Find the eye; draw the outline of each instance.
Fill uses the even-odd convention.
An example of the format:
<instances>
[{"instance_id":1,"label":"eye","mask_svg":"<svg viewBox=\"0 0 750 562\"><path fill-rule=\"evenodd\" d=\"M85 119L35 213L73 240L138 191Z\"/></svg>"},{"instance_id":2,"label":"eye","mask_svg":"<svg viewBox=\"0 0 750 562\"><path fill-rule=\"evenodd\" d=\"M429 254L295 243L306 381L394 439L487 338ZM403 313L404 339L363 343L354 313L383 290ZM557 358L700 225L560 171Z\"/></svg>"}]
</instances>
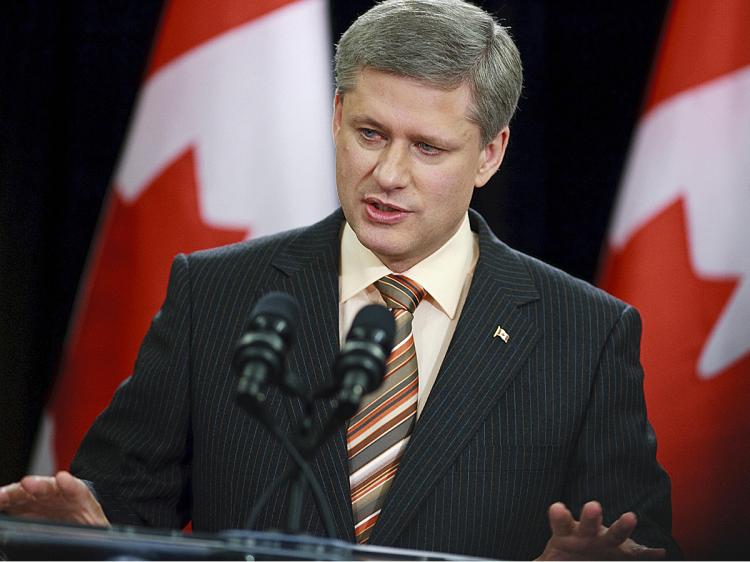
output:
<instances>
[{"instance_id":1,"label":"eye","mask_svg":"<svg viewBox=\"0 0 750 562\"><path fill-rule=\"evenodd\" d=\"M380 134L376 131L372 129L368 128L360 128L359 131L360 135L366 140L371 141L375 141L380 139Z\"/></svg>"},{"instance_id":2,"label":"eye","mask_svg":"<svg viewBox=\"0 0 750 562\"><path fill-rule=\"evenodd\" d=\"M423 153L427 155L437 155L442 154L443 150L427 143L420 142L415 146Z\"/></svg>"}]
</instances>

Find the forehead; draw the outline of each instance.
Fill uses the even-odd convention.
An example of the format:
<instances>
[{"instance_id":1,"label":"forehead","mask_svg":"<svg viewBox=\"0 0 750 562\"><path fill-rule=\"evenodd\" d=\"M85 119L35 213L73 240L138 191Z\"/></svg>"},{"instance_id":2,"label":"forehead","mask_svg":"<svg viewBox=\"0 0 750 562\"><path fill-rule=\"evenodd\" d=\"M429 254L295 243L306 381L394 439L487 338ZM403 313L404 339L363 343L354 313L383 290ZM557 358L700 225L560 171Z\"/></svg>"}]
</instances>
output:
<instances>
[{"instance_id":1,"label":"forehead","mask_svg":"<svg viewBox=\"0 0 750 562\"><path fill-rule=\"evenodd\" d=\"M450 133L463 137L475 132L479 135L479 127L470 119L472 100L471 93L467 85L463 84L453 89L444 89L406 77L369 68L365 68L358 73L354 88L345 94L344 111L351 117L366 117L395 128L437 129L444 133Z\"/></svg>"}]
</instances>

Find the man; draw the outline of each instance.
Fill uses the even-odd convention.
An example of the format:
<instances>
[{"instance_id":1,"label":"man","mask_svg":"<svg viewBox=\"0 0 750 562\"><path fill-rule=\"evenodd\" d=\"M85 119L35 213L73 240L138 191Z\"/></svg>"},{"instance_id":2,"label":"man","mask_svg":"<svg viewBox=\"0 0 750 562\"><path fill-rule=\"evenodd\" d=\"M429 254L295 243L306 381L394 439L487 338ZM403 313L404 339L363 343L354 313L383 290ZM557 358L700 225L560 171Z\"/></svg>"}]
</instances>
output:
<instances>
[{"instance_id":1,"label":"man","mask_svg":"<svg viewBox=\"0 0 750 562\"><path fill-rule=\"evenodd\" d=\"M333 126L340 211L311 227L175 259L165 302L145 338L133 373L89 432L72 466L73 476L63 471L54 478L29 478L0 490L0 509L19 515L41 515L93 524L126 523L178 528L191 519L195 530L210 531L243 526L258 497L289 462L279 444L235 405L230 354L257 297L275 289L288 292L304 309L288 364L311 389L326 381L340 342L359 307L390 298L379 290L383 277L419 294L405 347L416 354L407 400L398 423L407 433L389 442L387 475L360 493L370 462L357 466L357 420L333 437L311 463L330 500L338 538L388 545L502 558L658 558L679 552L670 537L669 480L655 461L655 440L645 415L638 351L640 324L634 309L565 274L508 248L496 239L478 214L467 211L473 190L484 185L501 165L509 137L509 123L521 92L521 59L508 33L485 12L463 1L389 0L357 19L337 45ZM293 424L300 414L299 402L280 393L269 396L270 413ZM284 495L279 491L257 521L260 528L281 527ZM320 518L309 500L302 516L304 531L322 534ZM377 394L366 399L363 412L379 407ZM303 130L289 150L305 150Z\"/></svg>"}]
</instances>

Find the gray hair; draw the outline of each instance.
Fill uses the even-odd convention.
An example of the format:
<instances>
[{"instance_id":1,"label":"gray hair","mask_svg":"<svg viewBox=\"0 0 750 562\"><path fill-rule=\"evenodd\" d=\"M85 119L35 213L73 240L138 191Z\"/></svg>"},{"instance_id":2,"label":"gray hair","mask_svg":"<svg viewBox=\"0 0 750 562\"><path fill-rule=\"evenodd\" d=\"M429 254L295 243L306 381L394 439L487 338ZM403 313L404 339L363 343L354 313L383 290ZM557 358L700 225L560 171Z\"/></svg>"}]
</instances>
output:
<instances>
[{"instance_id":1,"label":"gray hair","mask_svg":"<svg viewBox=\"0 0 750 562\"><path fill-rule=\"evenodd\" d=\"M469 117L479 125L483 144L488 143L509 123L515 111L522 88L522 66L518 50L507 29L481 8L462 0L384 0L359 17L342 36L336 48L335 69L337 91L344 95L355 88L360 69L370 68L410 78L448 91L466 84L472 93L473 105Z\"/></svg>"}]
</instances>

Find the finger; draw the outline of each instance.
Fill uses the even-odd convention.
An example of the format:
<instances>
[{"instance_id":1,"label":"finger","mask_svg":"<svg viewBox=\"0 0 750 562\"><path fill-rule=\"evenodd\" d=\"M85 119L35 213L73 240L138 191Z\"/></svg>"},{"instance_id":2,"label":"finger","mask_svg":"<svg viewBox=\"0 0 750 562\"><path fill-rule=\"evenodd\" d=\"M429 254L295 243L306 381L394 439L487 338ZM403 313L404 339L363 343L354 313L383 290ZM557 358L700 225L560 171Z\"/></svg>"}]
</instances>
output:
<instances>
[{"instance_id":1,"label":"finger","mask_svg":"<svg viewBox=\"0 0 750 562\"><path fill-rule=\"evenodd\" d=\"M63 498L68 502L68 508L73 516L75 521L84 524L107 527L111 525L105 515L101 506L86 483L65 471L57 472L56 479Z\"/></svg>"},{"instance_id":2,"label":"finger","mask_svg":"<svg viewBox=\"0 0 750 562\"><path fill-rule=\"evenodd\" d=\"M5 506L9 504L10 500L8 496L8 492L6 490L6 486L2 486L1 488L0 486L0 510L2 510Z\"/></svg>"},{"instance_id":3,"label":"finger","mask_svg":"<svg viewBox=\"0 0 750 562\"><path fill-rule=\"evenodd\" d=\"M602 509L600 504L596 501L586 502L581 511L580 522L578 529L578 535L586 537L594 537L598 535L602 527Z\"/></svg>"},{"instance_id":4,"label":"finger","mask_svg":"<svg viewBox=\"0 0 750 562\"><path fill-rule=\"evenodd\" d=\"M0 511L4 510L7 507L11 505L11 499L9 495L9 491L12 486L17 486L17 484L10 484L0 488Z\"/></svg>"},{"instance_id":5,"label":"finger","mask_svg":"<svg viewBox=\"0 0 750 562\"><path fill-rule=\"evenodd\" d=\"M561 502L556 502L551 505L548 511L548 515L553 535L562 536L571 535L575 527L575 521L567 507Z\"/></svg>"},{"instance_id":6,"label":"finger","mask_svg":"<svg viewBox=\"0 0 750 562\"><path fill-rule=\"evenodd\" d=\"M82 502L89 499L90 493L89 489L83 482L66 471L61 471L56 474L55 479L58 488L61 494L65 499L77 502Z\"/></svg>"},{"instance_id":7,"label":"finger","mask_svg":"<svg viewBox=\"0 0 750 562\"><path fill-rule=\"evenodd\" d=\"M2 497L3 505L2 509L7 511L13 513L16 508L27 505L29 503L35 500L19 482L17 482L3 487Z\"/></svg>"},{"instance_id":8,"label":"finger","mask_svg":"<svg viewBox=\"0 0 750 562\"><path fill-rule=\"evenodd\" d=\"M604 538L608 544L615 546L621 544L629 538L637 525L637 516L632 512L627 512L619 517L608 529L605 533Z\"/></svg>"},{"instance_id":9,"label":"finger","mask_svg":"<svg viewBox=\"0 0 750 562\"><path fill-rule=\"evenodd\" d=\"M37 476L25 476L20 482L21 486L29 495L38 500L44 500L59 496L59 491L55 479L51 477Z\"/></svg>"},{"instance_id":10,"label":"finger","mask_svg":"<svg viewBox=\"0 0 750 562\"><path fill-rule=\"evenodd\" d=\"M629 559L640 560L660 560L666 557L666 549L662 548L655 548L647 547L638 543L631 539L626 539L623 543L617 546L617 550Z\"/></svg>"},{"instance_id":11,"label":"finger","mask_svg":"<svg viewBox=\"0 0 750 562\"><path fill-rule=\"evenodd\" d=\"M636 559L645 560L663 560L666 556L666 549L662 548L646 548L639 552Z\"/></svg>"}]
</instances>

